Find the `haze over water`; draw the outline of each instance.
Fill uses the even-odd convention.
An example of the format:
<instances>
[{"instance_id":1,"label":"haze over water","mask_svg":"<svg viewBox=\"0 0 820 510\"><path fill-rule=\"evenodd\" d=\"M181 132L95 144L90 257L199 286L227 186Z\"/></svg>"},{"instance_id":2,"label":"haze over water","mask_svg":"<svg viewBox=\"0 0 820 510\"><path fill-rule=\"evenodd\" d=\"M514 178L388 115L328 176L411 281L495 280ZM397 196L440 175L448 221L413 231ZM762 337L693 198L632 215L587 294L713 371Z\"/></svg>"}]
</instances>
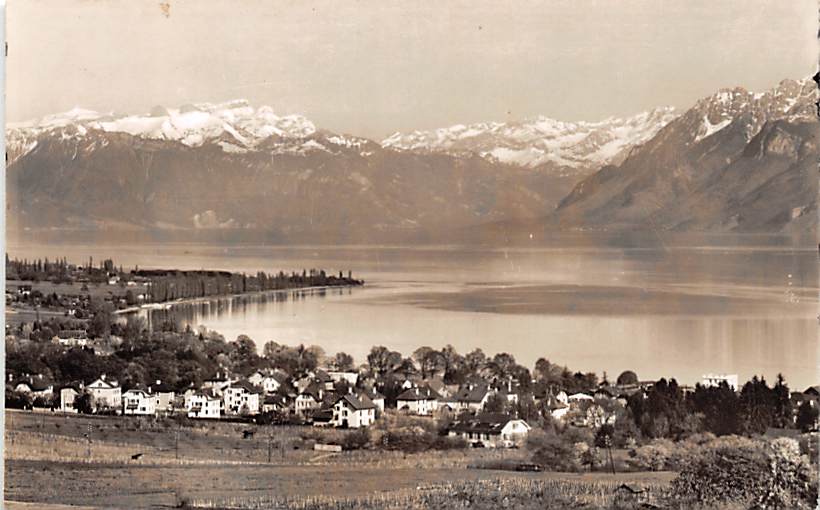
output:
<instances>
[{"instance_id":1,"label":"haze over water","mask_svg":"<svg viewBox=\"0 0 820 510\"><path fill-rule=\"evenodd\" d=\"M110 257L127 267L201 268L251 272L320 268L333 272L353 270L353 275L368 282L361 288L235 297L175 306L170 313L179 322L218 331L230 340L243 333L252 337L260 348L268 339L287 344L320 344L329 354L341 350L352 354L360 364L373 345L384 345L408 355L423 344L438 348L450 343L462 354L479 347L488 355L506 350L529 368L539 356L580 371L606 372L611 380L625 369L635 370L642 379L673 377L686 384L697 383L703 373L738 373L742 381L761 373L771 382L781 371L795 391L820 382L817 333L818 255L814 249L783 247L783 238L719 236L711 240L691 237L653 242L590 243L573 240L512 248L455 247L319 247L166 245L101 247L79 246L10 248L11 257L67 256L73 262ZM163 318L170 312L152 312L152 322Z\"/></svg>"}]
</instances>

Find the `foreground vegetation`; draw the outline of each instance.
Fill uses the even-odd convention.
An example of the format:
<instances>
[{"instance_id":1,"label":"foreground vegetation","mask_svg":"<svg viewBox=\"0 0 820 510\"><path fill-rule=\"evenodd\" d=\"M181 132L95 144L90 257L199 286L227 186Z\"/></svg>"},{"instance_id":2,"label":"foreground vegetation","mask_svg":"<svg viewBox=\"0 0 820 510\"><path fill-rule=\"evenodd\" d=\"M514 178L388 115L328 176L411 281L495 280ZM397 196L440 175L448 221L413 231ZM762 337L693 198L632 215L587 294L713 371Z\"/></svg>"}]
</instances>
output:
<instances>
[{"instance_id":1,"label":"foreground vegetation","mask_svg":"<svg viewBox=\"0 0 820 510\"><path fill-rule=\"evenodd\" d=\"M179 504L209 508L300 508L304 510L415 508L646 508L645 503L665 508L796 508L813 508L817 497L817 465L809 464L809 441L701 435L681 441L655 440L631 450L615 449L617 474L611 474L605 462L594 467L583 463L584 449L578 444L561 454L546 431L533 434L525 448L513 450L464 449L408 451L380 449L373 443L383 441L387 430L378 428L367 432L317 429L305 426L276 427L226 422L188 422L182 427L172 420L147 420L123 417L70 415L7 411L6 452L6 498L26 501L108 505L131 508ZM583 472L516 472L518 464L535 460L549 466L547 460L558 452ZM350 434L369 440L339 454L312 451L313 442L344 442ZM424 419L394 416L387 420L403 439ZM253 438L244 439L244 430L253 430ZM816 434L802 439L817 442ZM92 441L84 436L90 429Z\"/></svg>"},{"instance_id":2,"label":"foreground vegetation","mask_svg":"<svg viewBox=\"0 0 820 510\"><path fill-rule=\"evenodd\" d=\"M322 496L303 498L278 497L273 495L254 498L230 498L220 501L205 498L186 500L185 504L198 508L241 509L353 510L470 508L480 510L492 510L503 508L524 510L533 509L581 509L644 508L663 499L669 491L668 486L657 484L645 485L634 491L627 488L620 488L623 483L616 480L603 481L594 479L581 480L512 478L495 478L475 481L459 481L405 490L355 497Z\"/></svg>"}]
</instances>

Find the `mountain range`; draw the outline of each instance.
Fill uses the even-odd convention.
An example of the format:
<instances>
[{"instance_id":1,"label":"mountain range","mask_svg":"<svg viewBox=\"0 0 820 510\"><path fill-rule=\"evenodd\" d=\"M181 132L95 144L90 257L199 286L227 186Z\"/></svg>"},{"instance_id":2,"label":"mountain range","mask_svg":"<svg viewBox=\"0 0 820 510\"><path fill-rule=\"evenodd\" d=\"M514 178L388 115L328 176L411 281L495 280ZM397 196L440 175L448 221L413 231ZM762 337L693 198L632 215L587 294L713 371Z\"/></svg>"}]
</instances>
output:
<instances>
[{"instance_id":1,"label":"mountain range","mask_svg":"<svg viewBox=\"0 0 820 510\"><path fill-rule=\"evenodd\" d=\"M521 225L564 230L643 228L670 230L761 231L804 230L816 225L818 130L815 113L816 89L812 82L786 80L770 91L755 94L740 88L722 90L682 112L664 107L623 119L612 118L597 122L563 122L543 117L518 122L489 122L393 135L380 142L323 130L301 115L278 115L269 107L253 108L246 100L155 109L144 115L101 113L81 109L7 126L7 225L10 233L53 232L138 233L175 238L210 236L261 241L373 242L446 239L455 232L484 225Z\"/></svg>"}]
</instances>

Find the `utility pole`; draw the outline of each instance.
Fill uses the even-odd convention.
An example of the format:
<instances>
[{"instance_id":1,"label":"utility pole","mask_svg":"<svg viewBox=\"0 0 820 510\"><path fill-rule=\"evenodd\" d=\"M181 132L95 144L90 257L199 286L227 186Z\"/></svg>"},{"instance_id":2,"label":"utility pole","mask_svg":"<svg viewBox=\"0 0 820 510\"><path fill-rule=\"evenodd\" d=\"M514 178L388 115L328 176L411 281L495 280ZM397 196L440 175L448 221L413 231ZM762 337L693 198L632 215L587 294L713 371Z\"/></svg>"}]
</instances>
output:
<instances>
[{"instance_id":1,"label":"utility pole","mask_svg":"<svg viewBox=\"0 0 820 510\"><path fill-rule=\"evenodd\" d=\"M273 436L271 432L269 432L267 440L267 461L269 464L271 463L272 445Z\"/></svg>"},{"instance_id":2,"label":"utility pole","mask_svg":"<svg viewBox=\"0 0 820 510\"><path fill-rule=\"evenodd\" d=\"M616 473L614 465L614 460L612 455L611 446L611 438L608 434L605 437L605 445L608 451L611 469L612 470L612 474L615 475Z\"/></svg>"},{"instance_id":3,"label":"utility pole","mask_svg":"<svg viewBox=\"0 0 820 510\"><path fill-rule=\"evenodd\" d=\"M87 447L87 457L90 462L91 459L91 446L92 438L91 440L92 424L88 422L87 429L87 440L88 438Z\"/></svg>"},{"instance_id":4,"label":"utility pole","mask_svg":"<svg viewBox=\"0 0 820 510\"><path fill-rule=\"evenodd\" d=\"M179 460L178 451L179 438L181 427L181 422L178 422L178 427L175 434L175 460Z\"/></svg>"}]
</instances>

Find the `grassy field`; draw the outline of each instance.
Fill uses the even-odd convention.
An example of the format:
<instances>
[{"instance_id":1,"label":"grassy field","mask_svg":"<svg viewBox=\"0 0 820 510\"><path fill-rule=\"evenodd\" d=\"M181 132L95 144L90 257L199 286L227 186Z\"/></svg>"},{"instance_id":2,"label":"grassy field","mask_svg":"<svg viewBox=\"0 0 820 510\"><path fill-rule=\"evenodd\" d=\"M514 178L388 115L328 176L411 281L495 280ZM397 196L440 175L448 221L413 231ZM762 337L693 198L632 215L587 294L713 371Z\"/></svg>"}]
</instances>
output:
<instances>
[{"instance_id":1,"label":"grassy field","mask_svg":"<svg viewBox=\"0 0 820 510\"><path fill-rule=\"evenodd\" d=\"M5 311L5 317L6 325L12 328L17 328L20 324L31 323L37 320L46 321L53 318L63 318L66 316L64 312L51 311L45 310L36 310L28 308L15 308L7 307Z\"/></svg>"},{"instance_id":2,"label":"grassy field","mask_svg":"<svg viewBox=\"0 0 820 510\"><path fill-rule=\"evenodd\" d=\"M131 290L135 294L144 293L148 290L146 284L139 284L131 286L117 285L109 285L106 283L86 283L88 290L82 291L82 283L55 283L47 281L36 282L16 280L10 280L6 282L6 288L16 294L18 286L25 285L30 285L33 291L38 290L44 295L55 293L59 295L73 296L86 295L93 297L125 296L127 290Z\"/></svg>"},{"instance_id":3,"label":"grassy field","mask_svg":"<svg viewBox=\"0 0 820 510\"><path fill-rule=\"evenodd\" d=\"M133 508L172 506L183 500L203 508L270 508L303 504L303 508L390 508L389 500L401 507L422 488L439 502L462 483L498 484L523 490L514 483L531 483L527 490L542 490L538 484L550 483L549 489L582 494L594 499L613 492L616 486L624 482L662 488L673 477L671 473L637 473L613 475L604 473L523 473L467 468L471 463L526 455L524 451L473 450L403 454L398 452L362 451L329 454L313 451L300 438L303 427L262 427L224 422L198 423L192 428L182 427L176 440L177 429L148 421L116 417L67 416L6 411L5 499L11 501ZM268 432L272 442L285 447L272 449L268 464ZM254 439L242 439L242 430L254 430ZM91 443L84 436L91 427ZM137 460L130 457L137 453L143 453Z\"/></svg>"}]
</instances>

